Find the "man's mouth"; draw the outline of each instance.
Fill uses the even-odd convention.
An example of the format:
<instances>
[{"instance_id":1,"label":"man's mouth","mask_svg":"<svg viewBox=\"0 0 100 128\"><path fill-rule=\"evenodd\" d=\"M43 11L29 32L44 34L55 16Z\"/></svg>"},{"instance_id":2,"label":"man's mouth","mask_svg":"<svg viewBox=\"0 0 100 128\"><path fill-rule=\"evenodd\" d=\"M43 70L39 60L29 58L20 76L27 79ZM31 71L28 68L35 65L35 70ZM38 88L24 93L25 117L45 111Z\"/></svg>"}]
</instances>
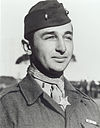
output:
<instances>
[{"instance_id":1,"label":"man's mouth","mask_svg":"<svg viewBox=\"0 0 100 128\"><path fill-rule=\"evenodd\" d=\"M53 56L52 58L57 62L62 63L68 58L65 56Z\"/></svg>"}]
</instances>

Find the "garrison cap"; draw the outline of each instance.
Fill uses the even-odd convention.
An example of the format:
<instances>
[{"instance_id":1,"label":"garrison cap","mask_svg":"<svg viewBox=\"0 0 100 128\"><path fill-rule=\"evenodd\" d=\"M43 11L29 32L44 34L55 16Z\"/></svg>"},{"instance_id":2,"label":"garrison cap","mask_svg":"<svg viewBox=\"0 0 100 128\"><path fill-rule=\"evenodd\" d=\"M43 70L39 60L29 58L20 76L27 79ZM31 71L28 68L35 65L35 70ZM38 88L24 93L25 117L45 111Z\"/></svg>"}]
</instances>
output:
<instances>
[{"instance_id":1,"label":"garrison cap","mask_svg":"<svg viewBox=\"0 0 100 128\"><path fill-rule=\"evenodd\" d=\"M31 34L38 30L49 27L58 26L66 24L72 21L70 19L68 16L69 11L68 13L67 9L66 11L62 3L60 3L56 0L48 0L46 1L41 1L39 2L31 8L26 16L25 15L24 22L24 35L25 39L27 39L28 40L30 36L30 34Z\"/></svg>"}]
</instances>

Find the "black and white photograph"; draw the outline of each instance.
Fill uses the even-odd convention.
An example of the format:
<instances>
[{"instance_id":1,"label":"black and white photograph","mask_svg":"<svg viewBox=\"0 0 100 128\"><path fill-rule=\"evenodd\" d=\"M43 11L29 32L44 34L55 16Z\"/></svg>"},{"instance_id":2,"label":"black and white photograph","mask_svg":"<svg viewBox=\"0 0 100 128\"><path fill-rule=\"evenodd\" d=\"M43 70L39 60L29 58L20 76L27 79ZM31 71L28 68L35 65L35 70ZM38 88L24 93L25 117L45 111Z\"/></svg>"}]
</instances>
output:
<instances>
[{"instance_id":1,"label":"black and white photograph","mask_svg":"<svg viewBox=\"0 0 100 128\"><path fill-rule=\"evenodd\" d=\"M0 3L0 128L100 128L100 60L100 0L15 0L1 0Z\"/></svg>"}]
</instances>

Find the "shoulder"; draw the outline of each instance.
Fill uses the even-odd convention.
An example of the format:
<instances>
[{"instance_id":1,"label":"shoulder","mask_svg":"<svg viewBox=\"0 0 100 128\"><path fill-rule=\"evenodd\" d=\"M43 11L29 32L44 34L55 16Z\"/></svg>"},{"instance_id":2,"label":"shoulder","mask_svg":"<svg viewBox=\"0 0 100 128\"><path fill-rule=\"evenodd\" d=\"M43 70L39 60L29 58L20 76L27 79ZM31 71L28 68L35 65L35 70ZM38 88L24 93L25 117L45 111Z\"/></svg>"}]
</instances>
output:
<instances>
[{"instance_id":1,"label":"shoulder","mask_svg":"<svg viewBox=\"0 0 100 128\"><path fill-rule=\"evenodd\" d=\"M93 116L94 118L94 119L98 120L99 119L100 121L100 112L98 107L94 100L90 97L84 93L80 91L80 90L76 88L76 89L78 92L81 98L80 103L81 103L80 107L81 105L81 110L82 108L85 114L86 112L89 116L89 114Z\"/></svg>"},{"instance_id":2,"label":"shoulder","mask_svg":"<svg viewBox=\"0 0 100 128\"><path fill-rule=\"evenodd\" d=\"M24 78L18 83L17 84L10 87L6 88L1 92L3 93L0 93L0 104L7 106L15 106L16 105L17 106L25 103L25 98L23 94L24 93L23 90L26 89L27 91L26 86L28 86L29 88L30 82L31 81L27 76ZM24 88L22 91L21 87L24 86Z\"/></svg>"},{"instance_id":3,"label":"shoulder","mask_svg":"<svg viewBox=\"0 0 100 128\"><path fill-rule=\"evenodd\" d=\"M14 92L18 92L19 90L18 84L15 85L10 87L8 87L4 89L3 90L0 94L0 100L7 95L12 93L13 95Z\"/></svg>"},{"instance_id":4,"label":"shoulder","mask_svg":"<svg viewBox=\"0 0 100 128\"><path fill-rule=\"evenodd\" d=\"M0 95L0 113L5 112L5 111L8 112L13 111L15 105L17 107L20 101L18 101L19 97L21 97L19 90L19 89L18 85L15 85L4 89Z\"/></svg>"},{"instance_id":5,"label":"shoulder","mask_svg":"<svg viewBox=\"0 0 100 128\"><path fill-rule=\"evenodd\" d=\"M90 105L89 109L90 107L90 109L94 107L95 107L96 109L97 105L93 99L89 96L85 94L85 93L81 91L77 88L76 89L79 94L81 98L83 101L81 101L82 103L84 101L86 104L84 105Z\"/></svg>"},{"instance_id":6,"label":"shoulder","mask_svg":"<svg viewBox=\"0 0 100 128\"><path fill-rule=\"evenodd\" d=\"M13 86L12 86L4 89L0 95L0 109L1 107L2 106L7 109L9 108L9 109L13 107L15 103L16 106L20 103L22 98L20 97L22 97L20 91L18 84Z\"/></svg>"},{"instance_id":7,"label":"shoulder","mask_svg":"<svg viewBox=\"0 0 100 128\"><path fill-rule=\"evenodd\" d=\"M99 114L100 117L100 115L97 104L95 103L93 99L81 91L77 88L74 87L70 82L66 80L67 81L65 81L67 85L67 89L70 90L72 90L68 92L72 94L68 94L72 97L74 98L72 98L74 103L76 98L76 101L79 101L75 103L77 103L77 107L78 107L84 111L86 112L87 111L90 113L94 113L94 115L98 114L97 115Z\"/></svg>"},{"instance_id":8,"label":"shoulder","mask_svg":"<svg viewBox=\"0 0 100 128\"><path fill-rule=\"evenodd\" d=\"M92 98L87 95L81 91L77 88L72 87L75 88L69 92L73 94L70 95L72 100L72 104L70 105L72 105L71 109L72 107L72 111L71 115L72 114L71 116L73 117L74 120L77 116L77 120L85 123L83 124L86 125L84 124L89 125L86 123L86 119L87 119L97 122L98 125L100 121L100 113L99 109L97 105ZM90 125L89 126L90 128Z\"/></svg>"},{"instance_id":9,"label":"shoulder","mask_svg":"<svg viewBox=\"0 0 100 128\"><path fill-rule=\"evenodd\" d=\"M24 78L18 83L12 86L8 87L4 89L3 90L0 94L0 100L4 98L12 95L13 96L19 93L20 93L20 89L19 85L22 84L23 84L27 83L25 84L29 83L28 78L27 76Z\"/></svg>"},{"instance_id":10,"label":"shoulder","mask_svg":"<svg viewBox=\"0 0 100 128\"><path fill-rule=\"evenodd\" d=\"M69 81L65 79L66 86L66 90L70 90L68 91L70 92L67 91L68 94L69 92L69 98L70 96L73 103L75 103L76 101L77 107L81 107L83 110L87 110L91 112L93 111L94 113L94 110L97 114L98 110L98 106L97 105L92 98L87 95L81 91L77 88L74 87Z\"/></svg>"}]
</instances>

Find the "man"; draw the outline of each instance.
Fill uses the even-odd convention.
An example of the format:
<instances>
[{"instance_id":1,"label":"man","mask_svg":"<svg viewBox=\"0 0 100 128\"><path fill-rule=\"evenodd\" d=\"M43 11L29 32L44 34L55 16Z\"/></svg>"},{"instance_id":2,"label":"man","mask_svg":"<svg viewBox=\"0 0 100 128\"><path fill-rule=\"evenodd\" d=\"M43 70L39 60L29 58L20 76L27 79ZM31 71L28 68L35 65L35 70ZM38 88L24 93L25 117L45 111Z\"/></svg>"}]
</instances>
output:
<instances>
[{"instance_id":1,"label":"man","mask_svg":"<svg viewBox=\"0 0 100 128\"><path fill-rule=\"evenodd\" d=\"M70 18L68 16L68 11L65 10L62 4L61 4L55 0L53 1L42 1L38 3L30 9L29 13L25 16L25 33L24 37L30 42L24 44L26 50L27 45L27 51L30 55L30 65L28 69L26 77L17 85L8 89L3 95L0 100L0 124L2 128L96 128L100 126L100 115L97 107L93 100L75 88L67 81L63 75L65 69L69 63L71 59L73 51L73 29Z\"/></svg>"}]
</instances>

